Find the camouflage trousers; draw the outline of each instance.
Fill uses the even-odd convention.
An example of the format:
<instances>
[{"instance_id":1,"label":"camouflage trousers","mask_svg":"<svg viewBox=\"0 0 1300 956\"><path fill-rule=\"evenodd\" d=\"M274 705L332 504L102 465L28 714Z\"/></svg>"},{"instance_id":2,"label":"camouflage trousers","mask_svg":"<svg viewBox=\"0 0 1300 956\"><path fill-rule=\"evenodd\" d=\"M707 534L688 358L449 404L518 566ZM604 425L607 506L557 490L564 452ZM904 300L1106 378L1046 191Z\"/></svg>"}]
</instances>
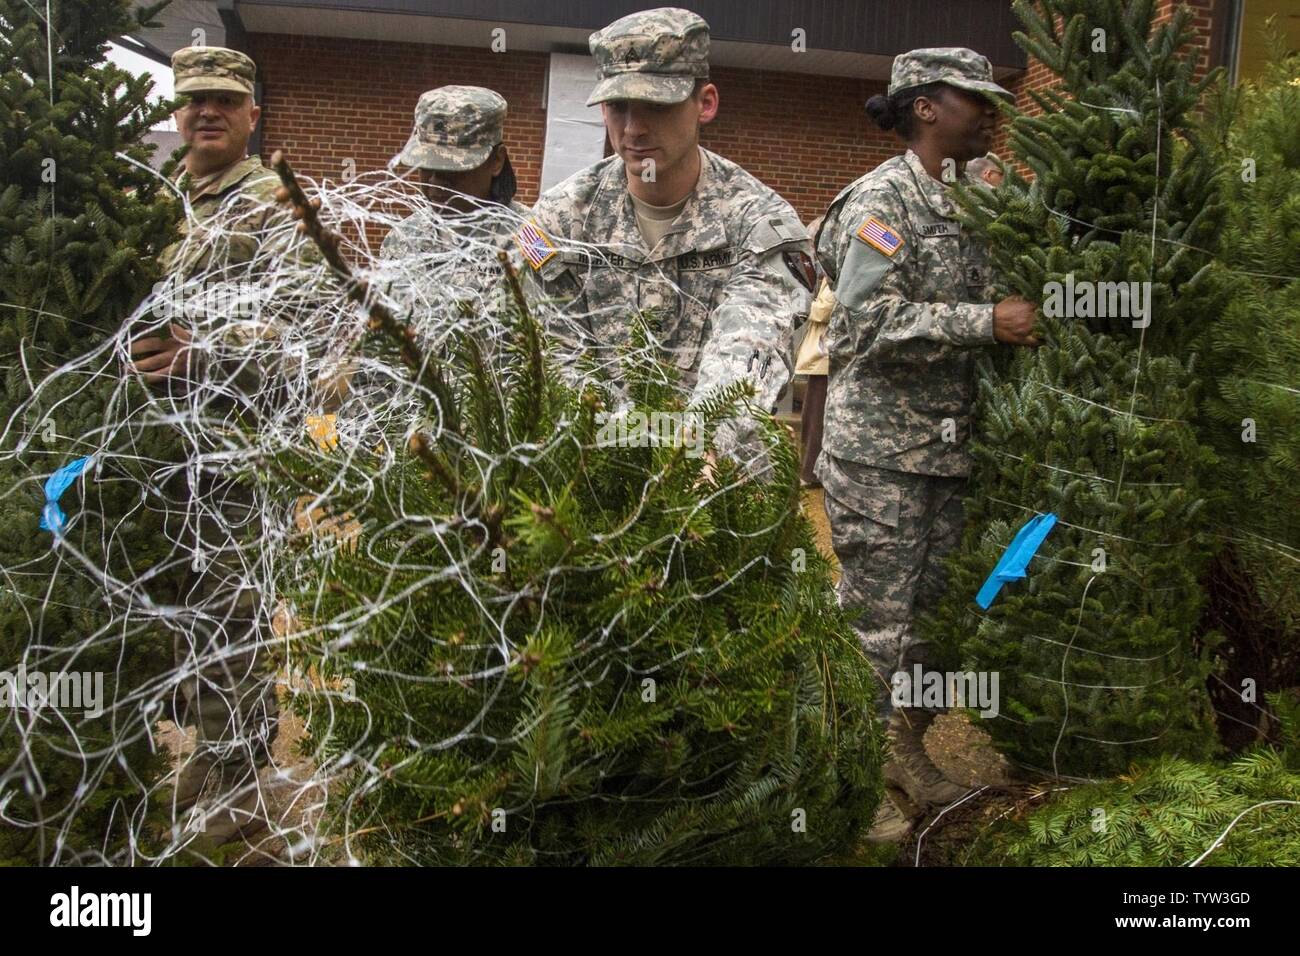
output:
<instances>
[{"instance_id":1,"label":"camouflage trousers","mask_svg":"<svg viewBox=\"0 0 1300 956\"><path fill-rule=\"evenodd\" d=\"M929 646L918 640L913 626L918 614L933 610L944 590L945 576L941 560L959 544L963 518L961 498L966 479L900 472L838 459L823 451L816 468L825 490L825 506L831 527L833 548L842 570L837 592L840 606L851 612L855 630L878 679L878 713L886 719L893 709L890 691L894 672L930 662Z\"/></svg>"},{"instance_id":2,"label":"camouflage trousers","mask_svg":"<svg viewBox=\"0 0 1300 956\"><path fill-rule=\"evenodd\" d=\"M202 482L200 500L191 502L188 515L179 514L168 520L170 538L182 544L181 557L191 559L188 568L177 573L173 648L177 679L172 708L178 725L197 727L196 759L232 770L266 765L278 730L278 707L271 650L274 640L262 595L249 572L262 527L251 491L234 482Z\"/></svg>"}]
</instances>

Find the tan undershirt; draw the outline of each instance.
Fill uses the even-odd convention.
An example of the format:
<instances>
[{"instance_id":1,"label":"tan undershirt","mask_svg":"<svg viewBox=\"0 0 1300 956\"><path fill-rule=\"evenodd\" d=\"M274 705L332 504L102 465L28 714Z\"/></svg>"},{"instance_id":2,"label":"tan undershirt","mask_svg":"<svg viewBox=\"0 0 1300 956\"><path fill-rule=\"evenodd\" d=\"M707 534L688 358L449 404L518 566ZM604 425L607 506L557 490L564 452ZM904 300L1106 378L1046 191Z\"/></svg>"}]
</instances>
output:
<instances>
[{"instance_id":1,"label":"tan undershirt","mask_svg":"<svg viewBox=\"0 0 1300 956\"><path fill-rule=\"evenodd\" d=\"M244 157L226 166L200 177L191 177L189 189L189 198L193 201L204 195L209 191L236 165L248 156Z\"/></svg>"},{"instance_id":2,"label":"tan undershirt","mask_svg":"<svg viewBox=\"0 0 1300 956\"><path fill-rule=\"evenodd\" d=\"M638 226L648 250L652 252L680 214L692 194L688 193L681 201L669 206L657 206L644 202L629 192Z\"/></svg>"}]
</instances>

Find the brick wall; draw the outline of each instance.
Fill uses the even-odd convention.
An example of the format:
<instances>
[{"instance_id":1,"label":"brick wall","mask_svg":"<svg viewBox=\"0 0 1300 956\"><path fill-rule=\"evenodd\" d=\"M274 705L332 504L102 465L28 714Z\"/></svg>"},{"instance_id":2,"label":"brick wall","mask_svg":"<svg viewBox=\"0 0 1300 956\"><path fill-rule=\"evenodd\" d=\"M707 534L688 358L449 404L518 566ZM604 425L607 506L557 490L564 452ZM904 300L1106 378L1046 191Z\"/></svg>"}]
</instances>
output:
<instances>
[{"instance_id":1,"label":"brick wall","mask_svg":"<svg viewBox=\"0 0 1300 956\"><path fill-rule=\"evenodd\" d=\"M380 168L401 148L411 129L415 102L422 91L450 83L482 85L500 92L510 104L505 137L519 181L519 200L530 205L538 196L546 116L542 101L547 65L546 54L519 52L499 54L469 48L254 33L248 38L263 84L263 155L282 149L307 175L339 177L344 159L354 158L358 172ZM869 95L884 91L884 84L853 79L718 68L712 75L722 94L719 118L703 130L702 145L741 164L792 202L805 221L821 214L842 187L900 150L896 138L874 128L862 107Z\"/></svg>"},{"instance_id":2,"label":"brick wall","mask_svg":"<svg viewBox=\"0 0 1300 956\"><path fill-rule=\"evenodd\" d=\"M381 168L401 147L409 134L418 94L436 86L455 83L487 86L501 93L510 104L505 136L519 180L519 200L529 205L537 198L545 133L544 89L548 55L528 52L493 53L472 48L253 33L248 40L264 84L263 155L281 148L310 176L340 176L345 158L355 159L357 172ZM719 117L702 131L702 145L740 164L790 201L805 222L820 214L845 185L903 149L898 138L875 128L864 112L865 100L886 88L883 82L716 67L712 74L721 98ZM1052 78L1045 66L1031 59L1027 71L1006 83L1022 109L1029 106L1028 90L1046 85ZM1202 44L1201 70L1207 65L1213 0L1185 0L1195 11ZM1176 0L1161 0L1161 20L1170 17ZM1004 128L995 141L994 150L1005 156L1007 148Z\"/></svg>"},{"instance_id":3,"label":"brick wall","mask_svg":"<svg viewBox=\"0 0 1300 956\"><path fill-rule=\"evenodd\" d=\"M877 129L863 109L868 97L885 91L886 84L849 78L714 68L712 78L720 90L719 116L702 130L702 146L735 161L778 192L795 207L804 222L822 214L843 187L903 149L895 134Z\"/></svg>"},{"instance_id":4,"label":"brick wall","mask_svg":"<svg viewBox=\"0 0 1300 956\"><path fill-rule=\"evenodd\" d=\"M546 54L522 52L496 53L471 48L271 34L249 34L249 44L263 84L263 157L268 157L277 149L283 149L296 167L312 177L340 178L345 159L352 158L358 173L382 168L404 145L412 129L414 107L421 92L447 84L481 85L498 91L509 104L504 136L519 183L518 200L530 205L538 196L545 118L542 100L547 63Z\"/></svg>"}]
</instances>

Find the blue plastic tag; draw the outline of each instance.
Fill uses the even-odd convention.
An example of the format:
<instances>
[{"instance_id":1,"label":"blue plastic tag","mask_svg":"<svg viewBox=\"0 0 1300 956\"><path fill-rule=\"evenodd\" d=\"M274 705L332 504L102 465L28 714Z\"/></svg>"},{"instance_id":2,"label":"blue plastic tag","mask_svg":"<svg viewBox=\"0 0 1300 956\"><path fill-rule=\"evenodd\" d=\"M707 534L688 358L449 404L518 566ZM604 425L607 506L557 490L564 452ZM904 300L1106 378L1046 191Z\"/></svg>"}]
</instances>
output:
<instances>
[{"instance_id":1,"label":"blue plastic tag","mask_svg":"<svg viewBox=\"0 0 1300 956\"><path fill-rule=\"evenodd\" d=\"M1025 578L1027 565L1057 521L1055 514L1048 513L1035 516L1022 526L1004 551L997 564L977 594L976 601L982 609L987 610L1000 591L1005 582Z\"/></svg>"},{"instance_id":2,"label":"blue plastic tag","mask_svg":"<svg viewBox=\"0 0 1300 956\"><path fill-rule=\"evenodd\" d=\"M54 472L45 484L46 503L43 508L40 526L42 530L53 532L61 531L66 518L58 503L62 495L86 469L93 460L93 456L87 456L73 461Z\"/></svg>"}]
</instances>

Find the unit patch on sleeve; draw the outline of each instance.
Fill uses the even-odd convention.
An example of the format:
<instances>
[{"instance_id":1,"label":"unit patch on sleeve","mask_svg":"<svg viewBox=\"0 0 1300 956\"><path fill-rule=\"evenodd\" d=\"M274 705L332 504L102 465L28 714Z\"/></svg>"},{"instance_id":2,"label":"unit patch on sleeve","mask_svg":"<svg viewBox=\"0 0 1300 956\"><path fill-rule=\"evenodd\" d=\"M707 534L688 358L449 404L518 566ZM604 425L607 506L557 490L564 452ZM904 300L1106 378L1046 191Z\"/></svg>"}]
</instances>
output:
<instances>
[{"instance_id":1,"label":"unit patch on sleeve","mask_svg":"<svg viewBox=\"0 0 1300 956\"><path fill-rule=\"evenodd\" d=\"M812 260L807 254L800 251L785 251L783 255L784 262L794 278L810 292L814 291L816 276Z\"/></svg>"}]
</instances>

